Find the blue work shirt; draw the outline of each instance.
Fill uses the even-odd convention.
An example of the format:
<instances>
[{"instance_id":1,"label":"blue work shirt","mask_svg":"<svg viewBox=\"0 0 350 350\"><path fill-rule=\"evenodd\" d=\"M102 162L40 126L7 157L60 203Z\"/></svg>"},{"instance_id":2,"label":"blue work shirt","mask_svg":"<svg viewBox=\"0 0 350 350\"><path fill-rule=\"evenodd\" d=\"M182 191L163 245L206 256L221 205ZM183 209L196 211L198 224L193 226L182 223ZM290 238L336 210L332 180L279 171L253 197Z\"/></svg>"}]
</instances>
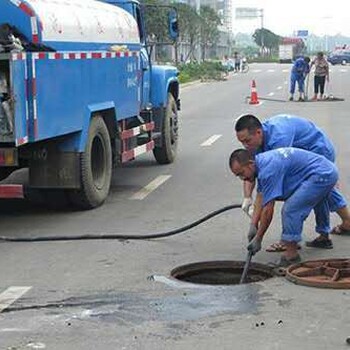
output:
<instances>
[{"instance_id":1,"label":"blue work shirt","mask_svg":"<svg viewBox=\"0 0 350 350\"><path fill-rule=\"evenodd\" d=\"M335 161L335 151L332 143L323 131L310 121L306 119L292 115L276 115L262 123L263 137L263 144L257 153L263 152L283 147L293 147L302 149L325 156L329 160L333 162Z\"/></svg>"},{"instance_id":2,"label":"blue work shirt","mask_svg":"<svg viewBox=\"0 0 350 350\"><path fill-rule=\"evenodd\" d=\"M306 62L305 61L303 57L297 58L293 65L292 70L292 74L297 75L305 76L309 73L310 67L309 69L309 64Z\"/></svg>"},{"instance_id":3,"label":"blue work shirt","mask_svg":"<svg viewBox=\"0 0 350 350\"><path fill-rule=\"evenodd\" d=\"M263 198L262 207L273 200L280 200L284 201L289 198L300 185L304 181L314 175L317 176L318 181L322 181L334 175L335 172L338 175L335 165L324 157L301 149L288 147L290 148L281 148L266 152L256 155L255 160L257 180L258 184L257 191L261 193Z\"/></svg>"}]
</instances>

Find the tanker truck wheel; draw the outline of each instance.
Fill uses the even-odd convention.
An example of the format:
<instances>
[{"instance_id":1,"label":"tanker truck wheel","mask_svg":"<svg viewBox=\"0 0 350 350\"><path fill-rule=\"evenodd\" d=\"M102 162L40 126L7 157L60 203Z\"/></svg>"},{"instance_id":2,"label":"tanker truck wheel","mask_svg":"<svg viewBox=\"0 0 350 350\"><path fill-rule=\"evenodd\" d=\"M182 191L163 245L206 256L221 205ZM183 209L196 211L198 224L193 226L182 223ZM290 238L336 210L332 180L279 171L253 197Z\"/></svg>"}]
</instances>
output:
<instances>
[{"instance_id":1,"label":"tanker truck wheel","mask_svg":"<svg viewBox=\"0 0 350 350\"><path fill-rule=\"evenodd\" d=\"M178 141L178 114L176 102L172 94L168 92L168 100L166 109L162 125L161 136L161 146L154 148L153 153L157 162L160 164L168 164L173 162L176 156Z\"/></svg>"},{"instance_id":2,"label":"tanker truck wheel","mask_svg":"<svg viewBox=\"0 0 350 350\"><path fill-rule=\"evenodd\" d=\"M70 197L72 204L81 209L92 209L102 204L108 196L111 181L112 171L112 157L111 142L108 130L102 116L95 116L91 121L89 129L89 133L85 151L81 154L80 165L81 188L70 192Z\"/></svg>"}]
</instances>

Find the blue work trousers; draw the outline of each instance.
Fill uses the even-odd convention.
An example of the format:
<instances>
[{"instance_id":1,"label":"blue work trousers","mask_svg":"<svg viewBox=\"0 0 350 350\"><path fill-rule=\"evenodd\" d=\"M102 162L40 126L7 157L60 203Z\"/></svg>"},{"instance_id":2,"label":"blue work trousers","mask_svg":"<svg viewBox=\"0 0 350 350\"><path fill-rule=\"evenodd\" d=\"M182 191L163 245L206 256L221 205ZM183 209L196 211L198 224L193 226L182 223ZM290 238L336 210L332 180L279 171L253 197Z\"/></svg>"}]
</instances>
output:
<instances>
[{"instance_id":1,"label":"blue work trousers","mask_svg":"<svg viewBox=\"0 0 350 350\"><path fill-rule=\"evenodd\" d=\"M326 176L320 175L315 175L303 182L300 186L285 202L282 209L282 240L289 242L300 242L302 238L302 231L304 222L310 213L314 208L316 223L316 232L321 234L328 235L330 231L330 212L336 211L340 208L345 207L347 204L343 196L334 187L338 179L338 174L335 169L332 174Z\"/></svg>"},{"instance_id":2,"label":"blue work trousers","mask_svg":"<svg viewBox=\"0 0 350 350\"><path fill-rule=\"evenodd\" d=\"M305 78L303 74L293 74L295 73L291 74L290 89L290 94L292 94L292 96L295 92L296 83L298 83L299 92L304 92L304 82Z\"/></svg>"}]
</instances>

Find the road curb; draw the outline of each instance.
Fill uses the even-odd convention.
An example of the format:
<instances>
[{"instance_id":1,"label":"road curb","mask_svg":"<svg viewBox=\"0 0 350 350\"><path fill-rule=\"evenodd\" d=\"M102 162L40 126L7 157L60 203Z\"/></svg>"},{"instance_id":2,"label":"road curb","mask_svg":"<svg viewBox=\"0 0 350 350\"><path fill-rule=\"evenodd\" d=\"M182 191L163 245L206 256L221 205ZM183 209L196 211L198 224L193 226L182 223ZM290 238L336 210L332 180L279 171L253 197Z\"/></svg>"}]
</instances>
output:
<instances>
[{"instance_id":1,"label":"road curb","mask_svg":"<svg viewBox=\"0 0 350 350\"><path fill-rule=\"evenodd\" d=\"M184 83L180 83L180 87L183 88L184 88L195 85L200 84L202 82L199 78L198 80L195 80L190 82Z\"/></svg>"}]
</instances>

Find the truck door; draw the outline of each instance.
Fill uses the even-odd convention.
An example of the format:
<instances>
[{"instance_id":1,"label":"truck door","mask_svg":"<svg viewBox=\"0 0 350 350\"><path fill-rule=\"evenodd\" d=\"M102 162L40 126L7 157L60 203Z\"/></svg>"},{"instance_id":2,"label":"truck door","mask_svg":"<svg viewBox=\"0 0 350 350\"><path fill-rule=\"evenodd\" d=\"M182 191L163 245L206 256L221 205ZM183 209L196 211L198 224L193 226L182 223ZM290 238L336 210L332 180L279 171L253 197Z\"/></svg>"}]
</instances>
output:
<instances>
[{"instance_id":1,"label":"truck door","mask_svg":"<svg viewBox=\"0 0 350 350\"><path fill-rule=\"evenodd\" d=\"M145 38L144 23L140 8L139 6L135 6L135 13L138 25L139 30L141 47L140 54L140 65L139 69L140 89L141 109L145 109L150 101L150 71L151 69L149 55L146 48Z\"/></svg>"},{"instance_id":2,"label":"truck door","mask_svg":"<svg viewBox=\"0 0 350 350\"><path fill-rule=\"evenodd\" d=\"M28 79L26 53L15 53L11 54L10 67L11 97L13 101L14 129L16 144L19 145L29 142L29 117L27 89Z\"/></svg>"}]
</instances>

